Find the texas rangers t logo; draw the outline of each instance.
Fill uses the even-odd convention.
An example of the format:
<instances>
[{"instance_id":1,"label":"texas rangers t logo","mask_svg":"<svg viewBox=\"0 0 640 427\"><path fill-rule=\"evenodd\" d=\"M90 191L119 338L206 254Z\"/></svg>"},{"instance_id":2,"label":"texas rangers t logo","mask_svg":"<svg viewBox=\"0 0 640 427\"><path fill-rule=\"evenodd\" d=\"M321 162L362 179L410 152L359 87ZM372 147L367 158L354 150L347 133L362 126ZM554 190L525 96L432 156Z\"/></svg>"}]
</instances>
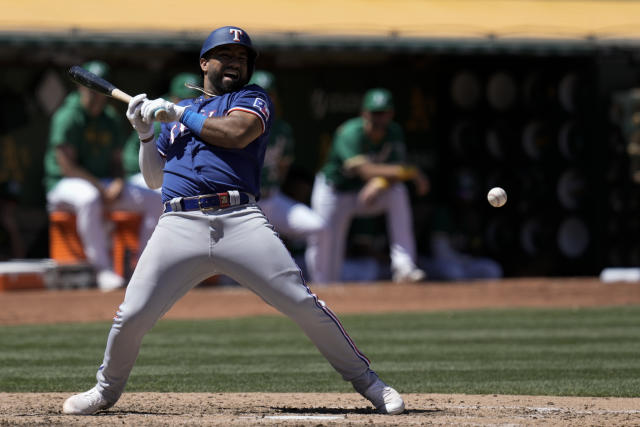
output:
<instances>
[{"instance_id":1,"label":"texas rangers t logo","mask_svg":"<svg viewBox=\"0 0 640 427\"><path fill-rule=\"evenodd\" d=\"M231 28L230 27L229 32L234 34L233 41L240 41L240 36L242 35L243 31L239 29L235 28Z\"/></svg>"}]
</instances>

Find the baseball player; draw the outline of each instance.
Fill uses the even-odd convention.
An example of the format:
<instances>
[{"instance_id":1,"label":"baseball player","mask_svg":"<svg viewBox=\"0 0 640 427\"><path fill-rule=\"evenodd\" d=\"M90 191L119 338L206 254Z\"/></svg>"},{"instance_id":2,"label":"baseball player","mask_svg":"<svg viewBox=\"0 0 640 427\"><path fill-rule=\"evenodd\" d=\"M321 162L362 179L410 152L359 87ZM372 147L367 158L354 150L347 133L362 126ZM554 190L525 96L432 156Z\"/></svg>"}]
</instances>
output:
<instances>
[{"instance_id":1,"label":"baseball player","mask_svg":"<svg viewBox=\"0 0 640 427\"><path fill-rule=\"evenodd\" d=\"M112 270L108 247L107 232L104 216L106 210L123 210L140 212L143 216L139 237L142 247L147 242L163 209L157 193L146 188L135 187L127 184L122 177L121 154L124 138L116 110L107 103L107 97L80 85L77 91L70 94L52 118L49 145L44 159L45 167L45 184L49 210L70 210L76 213L77 229L89 262L96 268L98 288L105 291L119 288L125 285L124 279ZM100 77L107 77L108 65L100 61L90 61L83 66Z\"/></svg>"},{"instance_id":2,"label":"baseball player","mask_svg":"<svg viewBox=\"0 0 640 427\"><path fill-rule=\"evenodd\" d=\"M416 266L416 253L410 205L407 189L402 181L411 180L415 183L418 194L423 195L429 191L429 181L418 169L404 164L405 150L403 133L399 125L393 121L394 107L391 93L385 89L377 88L367 91L363 99L361 116L349 120L341 125L336 132L327 162L316 176L311 199L311 207L330 225L321 232L309 237L305 257L312 281L318 284L336 282L340 280L348 230L353 217L386 213L390 242L390 253L392 274L394 282L415 282L423 280L427 275Z\"/></svg>"},{"instance_id":3,"label":"baseball player","mask_svg":"<svg viewBox=\"0 0 640 427\"><path fill-rule=\"evenodd\" d=\"M306 205L292 199L280 191L280 187L293 160L294 141L291 126L277 115L277 93L273 74L265 71L255 71L250 82L261 86L267 93L276 107L273 113L273 121L267 144L261 178L261 198L258 204L277 232L291 238L306 238L312 234L320 232L325 226L324 220Z\"/></svg>"},{"instance_id":4,"label":"baseball player","mask_svg":"<svg viewBox=\"0 0 640 427\"><path fill-rule=\"evenodd\" d=\"M137 132L134 130L126 141L123 151L123 166L125 175L130 184L148 188L140 171L139 162L138 158L139 154L140 141ZM200 94L195 90L185 86L185 83L190 83L195 85L199 84L200 77L193 73L186 72L177 74L170 82L169 92L165 97L172 102L176 103L184 99L196 97ZM154 122L154 132L157 137L161 129L161 122ZM159 197L158 202L161 202Z\"/></svg>"},{"instance_id":5,"label":"baseball player","mask_svg":"<svg viewBox=\"0 0 640 427\"><path fill-rule=\"evenodd\" d=\"M67 414L92 414L113 406L122 394L138 354L143 336L174 303L199 282L215 274L225 274L249 289L296 322L335 369L382 413L395 414L404 411L404 402L398 393L379 379L369 366L369 361L355 346L332 311L307 288L298 267L256 203L259 197L260 171L272 121L273 104L265 91L257 85L246 85L252 74L257 54L247 33L239 27L226 26L214 30L204 42L200 54L200 68L204 77L202 96L175 104L163 99L147 100L145 94L136 95L130 102L126 115L141 138L140 167L147 184L153 189L161 186L165 210L137 265L115 317L109 335L102 364L98 370L96 386L86 392L72 396L64 402L63 412ZM152 124L158 109L163 109L168 119L156 141Z\"/></svg>"}]
</instances>

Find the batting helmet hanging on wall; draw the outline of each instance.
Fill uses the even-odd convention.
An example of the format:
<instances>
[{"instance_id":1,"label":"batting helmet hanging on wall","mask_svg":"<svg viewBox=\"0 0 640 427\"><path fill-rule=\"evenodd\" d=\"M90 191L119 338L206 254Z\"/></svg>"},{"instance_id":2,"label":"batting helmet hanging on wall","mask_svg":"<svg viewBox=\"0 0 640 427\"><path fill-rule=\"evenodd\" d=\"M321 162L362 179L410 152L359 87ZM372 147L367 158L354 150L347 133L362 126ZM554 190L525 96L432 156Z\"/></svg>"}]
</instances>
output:
<instances>
[{"instance_id":1,"label":"batting helmet hanging on wall","mask_svg":"<svg viewBox=\"0 0 640 427\"><path fill-rule=\"evenodd\" d=\"M258 54L255 48L253 47L252 42L247 32L238 27L230 26L224 26L212 31L203 44L200 53L200 57L203 58L210 50L223 45L238 44L246 47L249 55L248 60L248 78L250 79L254 70L255 60Z\"/></svg>"}]
</instances>

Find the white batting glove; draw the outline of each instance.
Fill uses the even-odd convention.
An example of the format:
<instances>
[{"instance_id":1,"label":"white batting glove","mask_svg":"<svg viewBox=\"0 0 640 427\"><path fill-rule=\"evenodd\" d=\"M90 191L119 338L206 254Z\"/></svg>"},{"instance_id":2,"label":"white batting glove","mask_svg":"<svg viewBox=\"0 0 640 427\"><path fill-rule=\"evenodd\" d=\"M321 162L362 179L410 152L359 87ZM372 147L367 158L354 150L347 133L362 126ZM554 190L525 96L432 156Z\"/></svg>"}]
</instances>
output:
<instances>
[{"instance_id":1,"label":"white batting glove","mask_svg":"<svg viewBox=\"0 0 640 427\"><path fill-rule=\"evenodd\" d=\"M181 118L186 107L180 106L161 98L151 100L145 100L142 106L142 115L144 122L151 123L154 121L169 122L173 122L177 121Z\"/></svg>"},{"instance_id":2,"label":"white batting glove","mask_svg":"<svg viewBox=\"0 0 640 427\"><path fill-rule=\"evenodd\" d=\"M126 115L132 126L137 132L141 140L147 139L154 135L153 124L144 122L141 112L141 110L143 103L146 99L146 94L139 94L132 98L129 103Z\"/></svg>"}]
</instances>

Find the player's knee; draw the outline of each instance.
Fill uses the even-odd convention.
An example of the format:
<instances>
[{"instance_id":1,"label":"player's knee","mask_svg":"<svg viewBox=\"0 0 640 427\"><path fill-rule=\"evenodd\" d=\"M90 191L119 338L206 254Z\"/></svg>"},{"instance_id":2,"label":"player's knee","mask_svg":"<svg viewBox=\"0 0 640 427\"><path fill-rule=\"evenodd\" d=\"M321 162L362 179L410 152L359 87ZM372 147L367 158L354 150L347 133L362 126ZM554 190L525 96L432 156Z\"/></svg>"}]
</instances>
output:
<instances>
[{"instance_id":1,"label":"player's knee","mask_svg":"<svg viewBox=\"0 0 640 427\"><path fill-rule=\"evenodd\" d=\"M74 203L78 212L101 213L103 209L103 202L99 192L95 188L91 188L93 189L82 194L78 194Z\"/></svg>"},{"instance_id":2,"label":"player's knee","mask_svg":"<svg viewBox=\"0 0 640 427\"><path fill-rule=\"evenodd\" d=\"M143 334L150 330L156 322L157 318L152 315L153 311L146 309L144 305L139 305L128 307L123 305L114 318L114 324L118 326L120 330L125 329L132 330Z\"/></svg>"},{"instance_id":3,"label":"player's knee","mask_svg":"<svg viewBox=\"0 0 640 427\"><path fill-rule=\"evenodd\" d=\"M290 304L286 304L280 308L280 311L287 316L293 319L306 318L309 312L315 308L316 308L317 304L311 296L305 297L297 299Z\"/></svg>"},{"instance_id":4,"label":"player's knee","mask_svg":"<svg viewBox=\"0 0 640 427\"><path fill-rule=\"evenodd\" d=\"M314 299L315 297L307 288L299 271L291 271L279 278L283 285L278 289L287 289L290 291L284 292L280 292L268 301L272 305L281 312L286 315L291 317L295 317L299 314L306 312L309 308L315 304Z\"/></svg>"}]
</instances>

